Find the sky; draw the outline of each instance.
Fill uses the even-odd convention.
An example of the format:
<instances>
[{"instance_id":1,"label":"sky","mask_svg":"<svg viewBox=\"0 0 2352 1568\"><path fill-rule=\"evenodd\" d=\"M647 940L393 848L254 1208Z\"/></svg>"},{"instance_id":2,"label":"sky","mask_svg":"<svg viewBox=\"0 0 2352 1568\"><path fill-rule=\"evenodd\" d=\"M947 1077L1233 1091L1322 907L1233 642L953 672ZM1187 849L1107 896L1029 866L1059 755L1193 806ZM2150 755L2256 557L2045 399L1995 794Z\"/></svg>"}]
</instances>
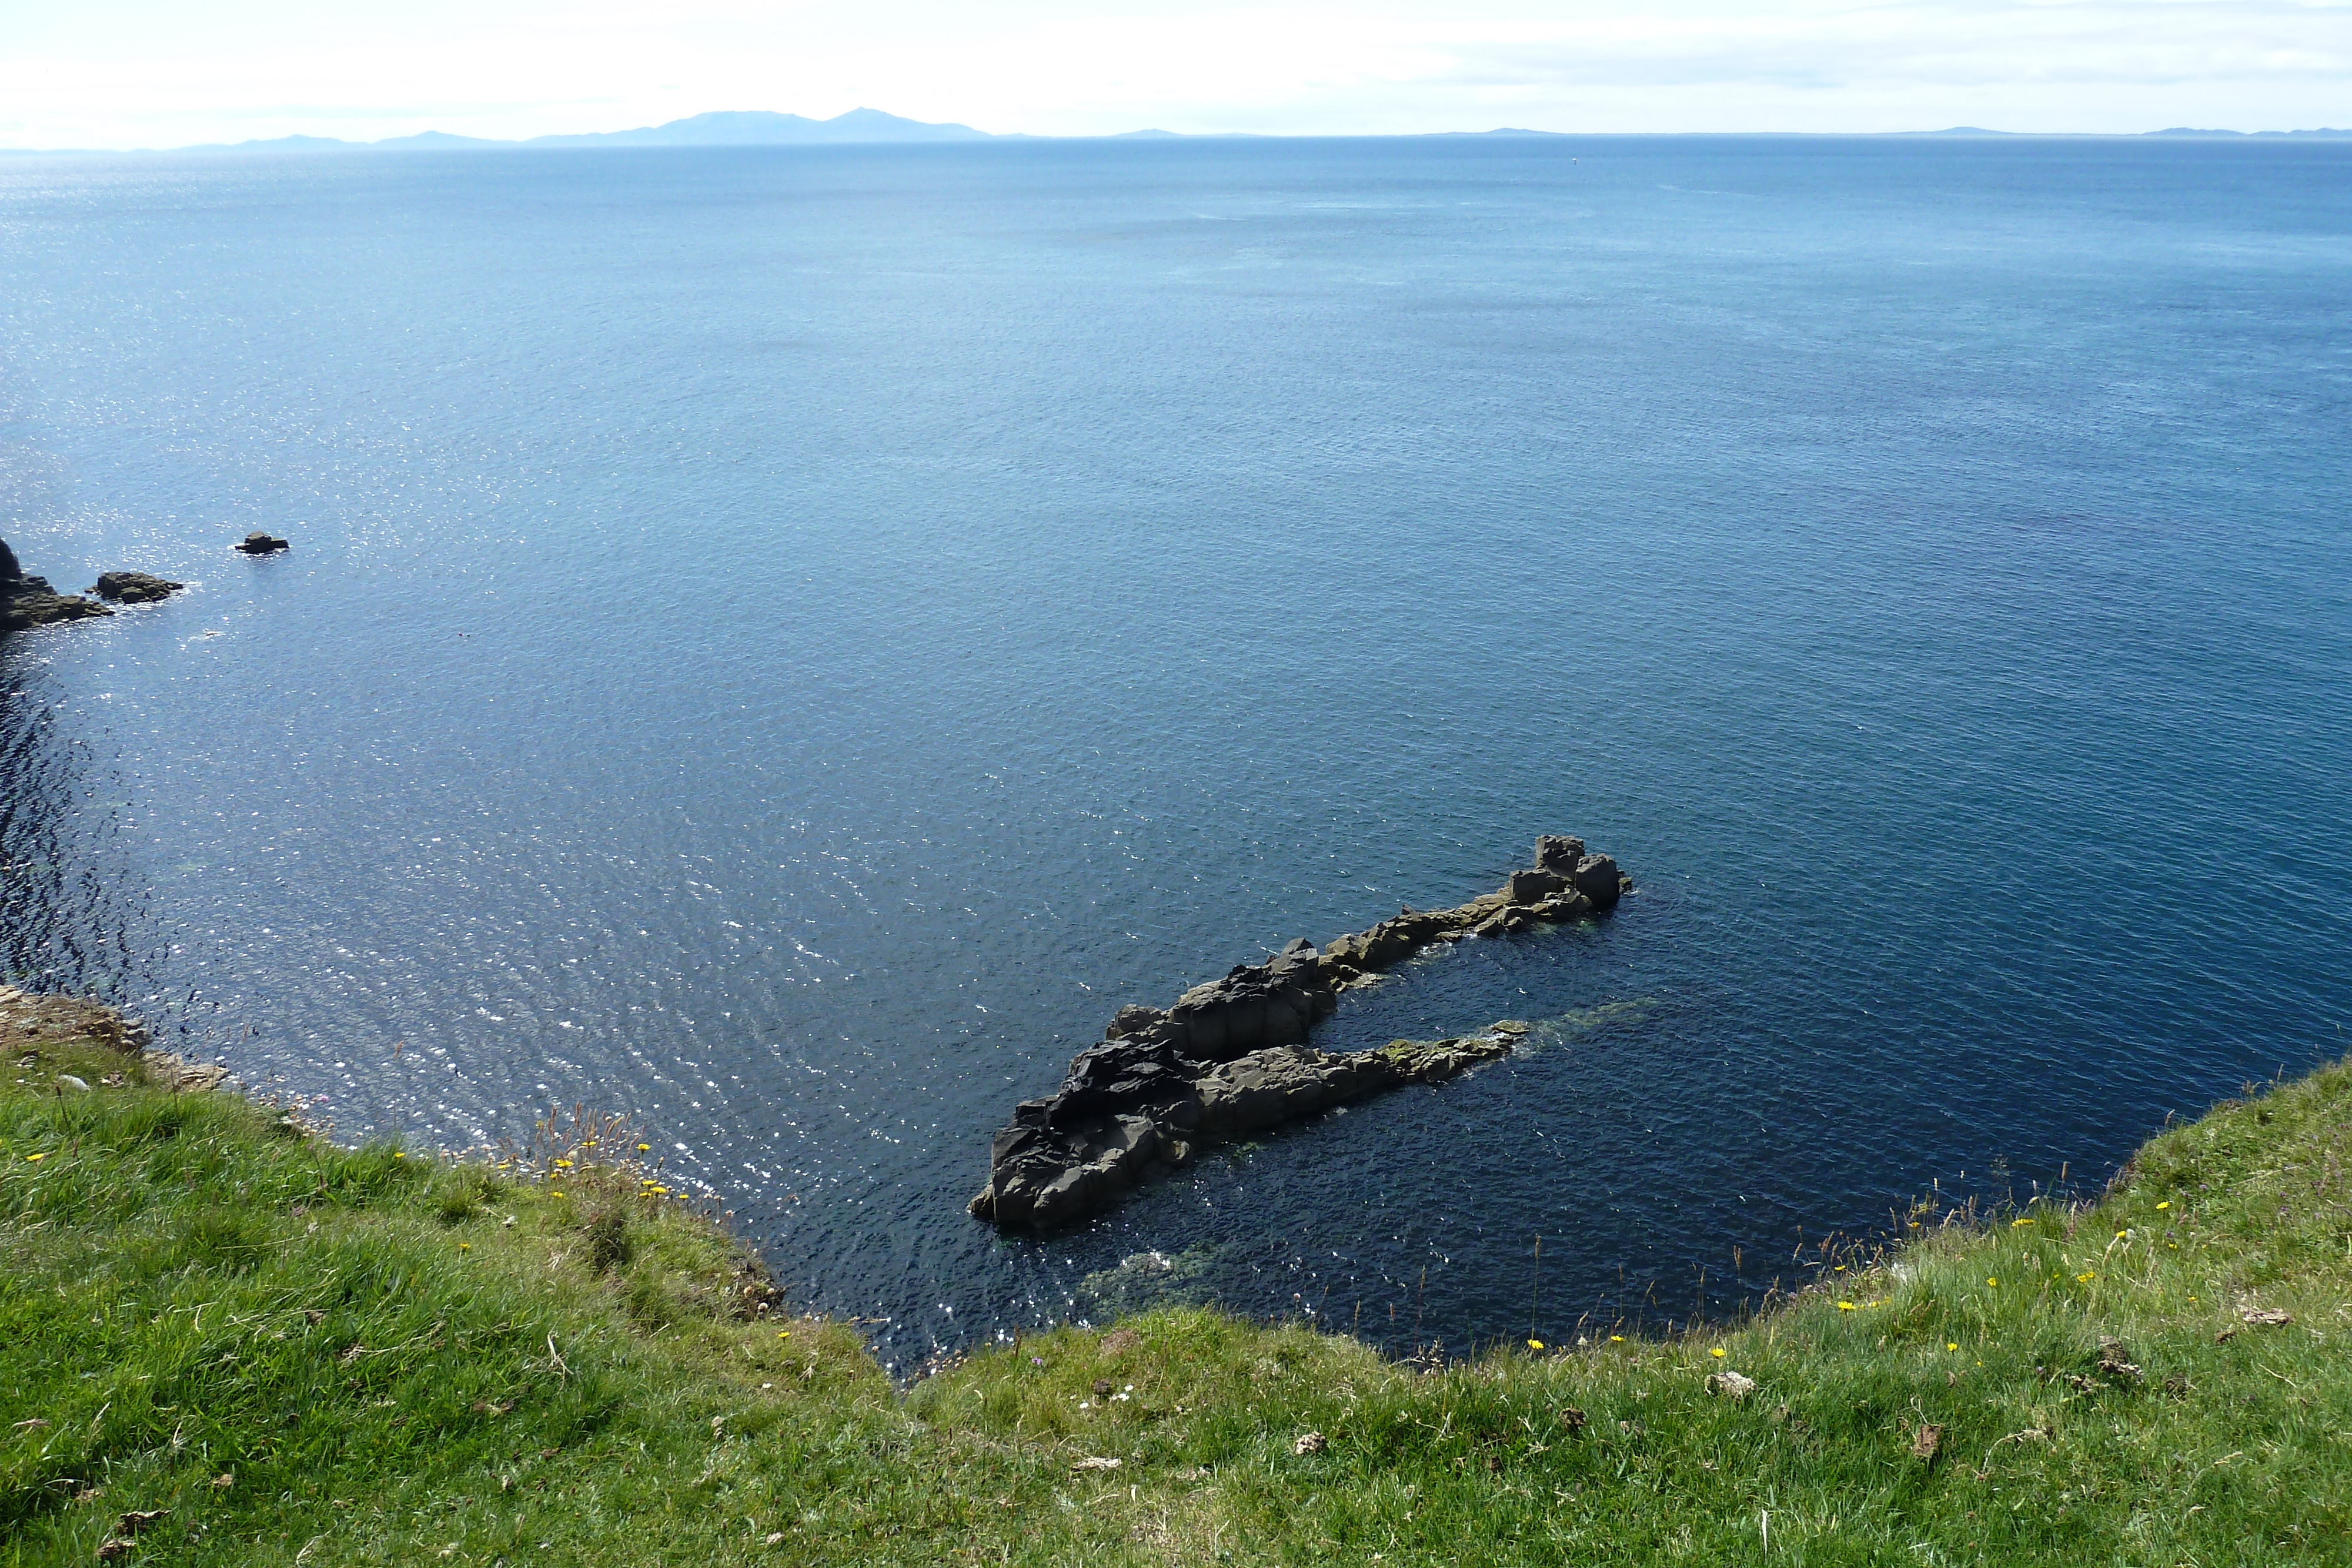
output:
<instances>
[{"instance_id":1,"label":"sky","mask_svg":"<svg viewBox=\"0 0 2352 1568\"><path fill-rule=\"evenodd\" d=\"M1475 0L1245 5L1169 0L993 0L984 5L913 0L0 0L0 147L165 147L299 133L369 140L432 129L498 139L644 126L710 110L776 109L823 119L860 105L995 131L1084 136L1151 127L1194 132L1381 134L1517 126L1565 131L1879 131L1978 125L2017 131L2132 132L2183 124L2251 131L2352 125L2352 0L1903 0L1894 4Z\"/></svg>"}]
</instances>

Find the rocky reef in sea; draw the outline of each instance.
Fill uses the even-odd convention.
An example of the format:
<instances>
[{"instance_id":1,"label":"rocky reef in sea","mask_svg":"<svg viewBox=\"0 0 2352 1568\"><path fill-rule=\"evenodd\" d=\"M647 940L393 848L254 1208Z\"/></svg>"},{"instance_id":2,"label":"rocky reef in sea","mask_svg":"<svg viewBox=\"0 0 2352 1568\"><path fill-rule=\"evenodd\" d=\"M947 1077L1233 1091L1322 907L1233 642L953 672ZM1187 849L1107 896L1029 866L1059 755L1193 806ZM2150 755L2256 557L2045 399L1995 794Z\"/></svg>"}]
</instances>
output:
<instances>
[{"instance_id":1,"label":"rocky reef in sea","mask_svg":"<svg viewBox=\"0 0 2352 1568\"><path fill-rule=\"evenodd\" d=\"M1302 937L1262 964L1238 966L1221 979L1192 988L1166 1009L1129 1005L1110 1021L1102 1041L1078 1053L1055 1095L1017 1104L1012 1121L992 1141L989 1183L969 1206L976 1217L1006 1227L1046 1228L1100 1212L1156 1171L1182 1166L1202 1142L1241 1136L1408 1084L1440 1082L1509 1052L1528 1026L1507 1020L1477 1034L1433 1041L1399 1040L1374 1051L1331 1054L1306 1044L1312 1025L1333 1011L1339 991L1368 982L1436 943L1528 929L1609 909L1631 884L1610 856L1589 853L1580 839L1548 835L1538 841L1534 867L1515 872L1500 890L1448 910L1412 911L1317 948Z\"/></svg>"},{"instance_id":2,"label":"rocky reef in sea","mask_svg":"<svg viewBox=\"0 0 2352 1568\"><path fill-rule=\"evenodd\" d=\"M113 613L105 606L84 596L58 593L45 578L25 574L15 554L4 541L0 541L0 631L15 631Z\"/></svg>"},{"instance_id":3,"label":"rocky reef in sea","mask_svg":"<svg viewBox=\"0 0 2352 1568\"><path fill-rule=\"evenodd\" d=\"M16 555L5 540L0 540L0 631L16 631L112 614L113 611L100 600L128 603L159 601L184 585L133 570L103 572L90 592L100 597L58 593L47 579L25 573Z\"/></svg>"}]
</instances>

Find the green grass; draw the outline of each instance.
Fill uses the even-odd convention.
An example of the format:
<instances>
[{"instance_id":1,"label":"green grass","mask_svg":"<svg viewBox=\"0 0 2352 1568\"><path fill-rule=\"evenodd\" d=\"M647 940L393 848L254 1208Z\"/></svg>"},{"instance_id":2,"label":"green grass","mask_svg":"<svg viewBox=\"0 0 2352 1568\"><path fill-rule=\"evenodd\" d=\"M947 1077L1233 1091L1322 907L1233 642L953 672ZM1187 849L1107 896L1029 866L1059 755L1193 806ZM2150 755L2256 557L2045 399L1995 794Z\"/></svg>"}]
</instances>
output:
<instances>
[{"instance_id":1,"label":"green grass","mask_svg":"<svg viewBox=\"0 0 2352 1568\"><path fill-rule=\"evenodd\" d=\"M647 1189L594 1123L509 1170L331 1145L230 1095L175 1095L142 1082L58 1094L53 1075L127 1071L100 1042L43 1039L37 1066L0 1071L0 1563L91 1563L128 1512L167 1510L121 1558L137 1563L1464 1563L2246 1564L2352 1561L2352 1220L2343 1183L2352 1071L2339 1065L2154 1140L2104 1203L1927 1228L1883 1261L1751 1323L1716 1335L1498 1354L1427 1376L1344 1339L1171 1310L1104 1333L1066 1328L894 1388L847 1327L789 1316L718 1228ZM1726 1370L1756 1381L1745 1398L1709 1391ZM1914 1454L1922 1426L1942 1428L1931 1459ZM2248 1324L2253 1308L2287 1312L2291 1324Z\"/></svg>"}]
</instances>

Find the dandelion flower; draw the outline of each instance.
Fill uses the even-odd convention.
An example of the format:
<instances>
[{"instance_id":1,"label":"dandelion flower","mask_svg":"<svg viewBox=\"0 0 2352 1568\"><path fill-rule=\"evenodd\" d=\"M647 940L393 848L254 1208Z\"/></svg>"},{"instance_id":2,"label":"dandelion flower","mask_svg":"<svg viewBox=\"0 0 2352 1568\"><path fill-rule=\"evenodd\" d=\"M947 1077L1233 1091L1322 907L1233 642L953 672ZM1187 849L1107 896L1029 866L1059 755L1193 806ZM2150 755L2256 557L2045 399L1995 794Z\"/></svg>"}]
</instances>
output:
<instances>
[{"instance_id":1,"label":"dandelion flower","mask_svg":"<svg viewBox=\"0 0 2352 1568\"><path fill-rule=\"evenodd\" d=\"M1624 1343L1624 1336L1621 1335L1613 1334L1609 1337L1611 1343Z\"/></svg>"},{"instance_id":2,"label":"dandelion flower","mask_svg":"<svg viewBox=\"0 0 2352 1568\"><path fill-rule=\"evenodd\" d=\"M1843 1312L1853 1312L1856 1310L1855 1304L1848 1301L1840 1301L1837 1304L1837 1310Z\"/></svg>"},{"instance_id":3,"label":"dandelion flower","mask_svg":"<svg viewBox=\"0 0 2352 1568\"><path fill-rule=\"evenodd\" d=\"M2131 1231L2127 1228L2116 1232L2116 1240L2128 1240Z\"/></svg>"},{"instance_id":4,"label":"dandelion flower","mask_svg":"<svg viewBox=\"0 0 2352 1568\"><path fill-rule=\"evenodd\" d=\"M564 1197L565 1194L561 1191L555 1191L551 1193L551 1197L560 1199Z\"/></svg>"},{"instance_id":5,"label":"dandelion flower","mask_svg":"<svg viewBox=\"0 0 2352 1568\"><path fill-rule=\"evenodd\" d=\"M2011 1221L2011 1228L2017 1228L2029 1226L2032 1223L2032 1217L2024 1217Z\"/></svg>"},{"instance_id":6,"label":"dandelion flower","mask_svg":"<svg viewBox=\"0 0 2352 1568\"><path fill-rule=\"evenodd\" d=\"M26 1156L28 1162L37 1163L46 1158L46 1152L33 1154Z\"/></svg>"},{"instance_id":7,"label":"dandelion flower","mask_svg":"<svg viewBox=\"0 0 2352 1568\"><path fill-rule=\"evenodd\" d=\"M1947 1348L1948 1352L1957 1352L1959 1348L1956 1342L1948 1342Z\"/></svg>"},{"instance_id":8,"label":"dandelion flower","mask_svg":"<svg viewBox=\"0 0 2352 1568\"><path fill-rule=\"evenodd\" d=\"M2000 1283L1998 1277L1989 1277L1986 1281L1987 1286L1992 1288L1998 1288Z\"/></svg>"},{"instance_id":9,"label":"dandelion flower","mask_svg":"<svg viewBox=\"0 0 2352 1568\"><path fill-rule=\"evenodd\" d=\"M778 1337L781 1339L788 1339L791 1335L790 1330L779 1331Z\"/></svg>"},{"instance_id":10,"label":"dandelion flower","mask_svg":"<svg viewBox=\"0 0 2352 1568\"><path fill-rule=\"evenodd\" d=\"M2169 1200L2161 1201L2156 1206L2158 1210L2168 1210L2172 1207Z\"/></svg>"},{"instance_id":11,"label":"dandelion flower","mask_svg":"<svg viewBox=\"0 0 2352 1568\"><path fill-rule=\"evenodd\" d=\"M1717 1347L1710 1351L1710 1356L1719 1359L1726 1358L1727 1354L1724 1348Z\"/></svg>"},{"instance_id":12,"label":"dandelion flower","mask_svg":"<svg viewBox=\"0 0 2352 1568\"><path fill-rule=\"evenodd\" d=\"M470 1251L470 1243L459 1242L459 1251Z\"/></svg>"},{"instance_id":13,"label":"dandelion flower","mask_svg":"<svg viewBox=\"0 0 2352 1568\"><path fill-rule=\"evenodd\" d=\"M394 1155L394 1159L405 1159L405 1151L395 1151Z\"/></svg>"},{"instance_id":14,"label":"dandelion flower","mask_svg":"<svg viewBox=\"0 0 2352 1568\"><path fill-rule=\"evenodd\" d=\"M573 1162L568 1159L560 1158L552 1162L556 1168L562 1169L572 1168Z\"/></svg>"},{"instance_id":15,"label":"dandelion flower","mask_svg":"<svg viewBox=\"0 0 2352 1568\"><path fill-rule=\"evenodd\" d=\"M1545 1343L1538 1339L1529 1338L1527 1342L1528 1346L1532 1350L1538 1351L1545 1349Z\"/></svg>"},{"instance_id":16,"label":"dandelion flower","mask_svg":"<svg viewBox=\"0 0 2352 1568\"><path fill-rule=\"evenodd\" d=\"M650 1152L651 1147L649 1144L640 1143L635 1145L636 1152L642 1153Z\"/></svg>"}]
</instances>

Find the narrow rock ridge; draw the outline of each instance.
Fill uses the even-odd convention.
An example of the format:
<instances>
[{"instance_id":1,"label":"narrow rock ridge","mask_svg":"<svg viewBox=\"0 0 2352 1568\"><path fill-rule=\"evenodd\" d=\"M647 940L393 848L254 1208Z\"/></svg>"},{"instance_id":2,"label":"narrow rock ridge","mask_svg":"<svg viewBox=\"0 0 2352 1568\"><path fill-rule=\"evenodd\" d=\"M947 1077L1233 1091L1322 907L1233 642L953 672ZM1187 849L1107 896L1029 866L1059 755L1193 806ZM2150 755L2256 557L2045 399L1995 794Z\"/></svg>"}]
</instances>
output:
<instances>
[{"instance_id":1,"label":"narrow rock ridge","mask_svg":"<svg viewBox=\"0 0 2352 1568\"><path fill-rule=\"evenodd\" d=\"M1330 1054L1304 1044L1313 1024L1334 1010L1339 991L1367 983L1435 943L1525 930L1611 908L1631 884L1607 855L1588 854L1580 838L1547 836L1538 841L1534 868L1515 872L1502 889L1454 909L1412 911L1318 948L1301 937L1263 964L1238 966L1222 979L1194 987L1165 1010L1133 1005L1120 1009L1098 1043L1078 1053L1055 1095L1017 1104L1012 1121L992 1141L990 1182L969 1206L973 1216L1006 1227L1047 1228L1107 1209L1155 1169L1184 1165L1201 1141L1244 1135L1410 1083L1437 1083L1507 1053L1528 1025L1504 1021L1479 1034L1436 1041L1399 1040L1377 1051Z\"/></svg>"}]
</instances>

